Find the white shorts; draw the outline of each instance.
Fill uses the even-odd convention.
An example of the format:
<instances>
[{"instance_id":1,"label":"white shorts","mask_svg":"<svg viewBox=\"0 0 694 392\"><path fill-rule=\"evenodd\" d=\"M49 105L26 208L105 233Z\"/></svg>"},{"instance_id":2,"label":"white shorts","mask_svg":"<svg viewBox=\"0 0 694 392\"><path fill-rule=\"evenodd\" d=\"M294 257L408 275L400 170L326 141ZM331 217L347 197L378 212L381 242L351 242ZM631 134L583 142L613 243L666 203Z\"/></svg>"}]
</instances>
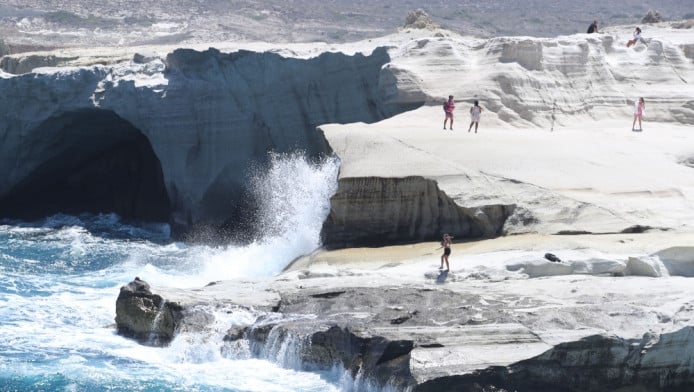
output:
<instances>
[{"instance_id":1,"label":"white shorts","mask_svg":"<svg viewBox=\"0 0 694 392\"><path fill-rule=\"evenodd\" d=\"M478 122L480 118L480 114L472 114L471 117L471 121L474 122Z\"/></svg>"}]
</instances>

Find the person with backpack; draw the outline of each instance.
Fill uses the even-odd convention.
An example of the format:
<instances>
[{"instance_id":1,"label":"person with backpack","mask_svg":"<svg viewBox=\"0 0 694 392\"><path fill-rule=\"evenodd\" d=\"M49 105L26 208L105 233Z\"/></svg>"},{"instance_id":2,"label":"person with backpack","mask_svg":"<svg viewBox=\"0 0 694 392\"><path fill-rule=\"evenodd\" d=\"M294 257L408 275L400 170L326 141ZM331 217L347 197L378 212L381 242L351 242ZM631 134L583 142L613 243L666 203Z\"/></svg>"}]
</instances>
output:
<instances>
[{"instance_id":1,"label":"person with backpack","mask_svg":"<svg viewBox=\"0 0 694 392\"><path fill-rule=\"evenodd\" d=\"M445 116L443 128L445 131L447 122L450 118L450 130L453 130L453 113L455 106L453 98L454 98L451 94L448 99L448 101L445 101L443 105L443 109L445 113Z\"/></svg>"}]
</instances>

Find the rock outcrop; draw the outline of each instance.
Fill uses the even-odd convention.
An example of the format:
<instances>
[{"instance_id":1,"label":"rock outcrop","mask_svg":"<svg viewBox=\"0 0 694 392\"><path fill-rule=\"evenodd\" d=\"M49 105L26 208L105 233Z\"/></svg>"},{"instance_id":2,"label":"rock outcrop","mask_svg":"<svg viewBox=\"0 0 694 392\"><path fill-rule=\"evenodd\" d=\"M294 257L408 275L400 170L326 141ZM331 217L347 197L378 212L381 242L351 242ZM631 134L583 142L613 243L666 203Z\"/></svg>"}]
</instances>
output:
<instances>
[{"instance_id":1,"label":"rock outcrop","mask_svg":"<svg viewBox=\"0 0 694 392\"><path fill-rule=\"evenodd\" d=\"M630 318L635 322L643 323L644 314L639 314L638 307L651 299L642 297L614 297L618 303L603 304L599 293L576 297L576 303L560 309L540 297L531 298L505 291L503 280L495 287L502 290L497 295L472 293L475 276L459 285L396 284L369 285L361 276L307 276L294 282L286 277L271 284L275 296L264 296L270 287L235 285L216 285L189 292L188 304L181 305L178 332L203 333L215 320L215 307L227 313L230 305L250 309L247 298L260 293L254 300L258 305L255 321L248 325L228 325L228 331L219 343L222 353L234 353L233 347L248 347L252 356L268 359L286 367L314 371L326 371L340 367L352 380L356 390L469 391L512 390L527 392L541 390L591 391L613 391L622 388L643 388L650 391L684 391L694 385L694 355L692 326L663 333L648 332L641 338L619 337L599 330L600 319L616 326ZM141 302L130 300L117 306L118 331L131 329L134 318L121 315L141 312ZM594 314L587 320L597 326L577 329L575 324L585 317L586 308ZM678 310L680 321L685 322L693 313L691 303ZM624 313L622 321L611 321L620 310ZM139 323L157 332L156 323ZM564 323L546 324L543 319L554 321L561 317ZM464 279L450 271L448 280ZM671 321L666 315L661 315L660 323ZM123 288L144 283L137 280ZM225 290L225 300L216 295ZM557 292L562 284L551 285ZM549 289L545 280L543 290Z\"/></svg>"},{"instance_id":2,"label":"rock outcrop","mask_svg":"<svg viewBox=\"0 0 694 392\"><path fill-rule=\"evenodd\" d=\"M641 23L658 23L663 21L664 20L662 16L656 10L650 9L647 13L642 19Z\"/></svg>"},{"instance_id":3,"label":"rock outcrop","mask_svg":"<svg viewBox=\"0 0 694 392\"><path fill-rule=\"evenodd\" d=\"M36 68L45 67L53 67L58 66L68 61L75 60L75 57L67 58L50 54L48 55L31 55L15 57L7 56L0 59L0 69L11 74L21 74L30 72Z\"/></svg>"},{"instance_id":4,"label":"rock outcrop","mask_svg":"<svg viewBox=\"0 0 694 392\"><path fill-rule=\"evenodd\" d=\"M440 189L435 181L421 177L414 176L403 178L383 178L379 177L359 178L344 178L339 180L337 193L331 198L331 211L322 228L322 242L327 248L365 246L382 246L387 244L428 241L440 239L442 233L449 233L457 238L489 238L500 234L506 220L513 212L514 205L487 205L476 208L460 207Z\"/></svg>"},{"instance_id":5,"label":"rock outcrop","mask_svg":"<svg viewBox=\"0 0 694 392\"><path fill-rule=\"evenodd\" d=\"M121 287L119 296L116 301L116 322L118 333L124 336L133 338L145 344L152 345L166 345L173 339L178 328L178 324L182 317L181 312L182 308L177 304L164 300L160 295L151 293L149 284L136 277L133 281Z\"/></svg>"},{"instance_id":6,"label":"rock outcrop","mask_svg":"<svg viewBox=\"0 0 694 392\"><path fill-rule=\"evenodd\" d=\"M505 368L488 369L465 376L444 377L424 383L416 391L451 391L464 389L480 391L506 389L522 392L560 390L571 392L595 392L623 390L664 391L688 392L694 388L694 368L691 364L694 358L691 348L694 330L691 326L675 332L661 335L647 333L640 339L624 339L614 336L595 335L572 342L560 344L540 355Z\"/></svg>"},{"instance_id":7,"label":"rock outcrop","mask_svg":"<svg viewBox=\"0 0 694 392\"><path fill-rule=\"evenodd\" d=\"M112 181L111 188L127 188L126 196L113 196L112 204L130 206L116 211L128 217L146 219L139 211L146 211L150 205L160 204L160 212L155 218L168 217L175 235L180 237L206 227L218 228L224 226L239 231L250 231L254 201L249 199L247 178L253 168L261 168L268 162L268 151L283 152L301 150L310 156L331 153L322 136L314 130L319 123L374 122L418 105L384 101L380 95L387 93L380 84L381 67L390 61L387 50L381 47L368 56L326 52L312 59L286 58L277 54L242 51L228 54L212 49L202 52L181 49L168 54L165 64L157 60L144 64L130 63L55 70L45 73L0 78L0 139L4 140L0 149L0 205L9 206L8 200L24 200L26 204L37 204L34 194L63 193L66 183L75 188L98 188L100 183ZM132 144L136 138L149 148L142 160L148 162L137 176L157 189L151 192L122 184L117 177L101 175L86 184L69 174L100 165L118 146ZM113 211L112 206L97 203L101 198L87 192L83 199L75 192L69 192L75 204L89 205L85 200L97 201L87 211ZM3 209L3 215L25 217L33 212L19 204ZM55 202L48 210L73 212ZM157 201L142 201L142 193L157 195Z\"/></svg>"},{"instance_id":8,"label":"rock outcrop","mask_svg":"<svg viewBox=\"0 0 694 392\"><path fill-rule=\"evenodd\" d=\"M429 29L436 29L440 27L436 24L435 24L429 15L425 11L421 9L417 9L408 13L405 23L403 27L406 28Z\"/></svg>"}]
</instances>

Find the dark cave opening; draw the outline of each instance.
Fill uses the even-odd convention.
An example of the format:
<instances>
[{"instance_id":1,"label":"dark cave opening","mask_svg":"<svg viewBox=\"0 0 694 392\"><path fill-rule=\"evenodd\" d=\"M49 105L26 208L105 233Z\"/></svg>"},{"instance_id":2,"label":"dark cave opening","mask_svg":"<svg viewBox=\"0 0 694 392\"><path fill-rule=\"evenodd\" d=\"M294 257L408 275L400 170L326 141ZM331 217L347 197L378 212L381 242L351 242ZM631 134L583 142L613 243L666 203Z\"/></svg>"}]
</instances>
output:
<instances>
[{"instance_id":1,"label":"dark cave opening","mask_svg":"<svg viewBox=\"0 0 694 392\"><path fill-rule=\"evenodd\" d=\"M87 213L115 213L123 218L141 221L164 222L169 220L171 205L165 187L161 165L148 140L137 128L111 111L98 109L87 109L60 114L50 118L29 133L34 138L23 146L22 161L17 163L32 165L30 173L0 199L0 216L5 218L38 219L58 213L72 214Z\"/></svg>"}]
</instances>

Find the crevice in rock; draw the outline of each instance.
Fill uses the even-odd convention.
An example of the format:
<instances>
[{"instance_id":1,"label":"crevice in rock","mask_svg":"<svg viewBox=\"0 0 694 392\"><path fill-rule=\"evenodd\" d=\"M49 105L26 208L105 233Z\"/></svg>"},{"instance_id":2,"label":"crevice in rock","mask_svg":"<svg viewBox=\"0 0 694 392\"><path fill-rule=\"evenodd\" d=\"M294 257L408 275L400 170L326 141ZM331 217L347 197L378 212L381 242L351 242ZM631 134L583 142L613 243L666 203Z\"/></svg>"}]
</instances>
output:
<instances>
[{"instance_id":1,"label":"crevice in rock","mask_svg":"<svg viewBox=\"0 0 694 392\"><path fill-rule=\"evenodd\" d=\"M137 128L111 111L98 109L86 109L59 114L49 118L29 133L43 139L40 144L27 139L19 145L17 164L25 174L21 182L0 193L0 217L35 219L58 213L77 214L86 212L93 213L116 213L124 218L148 221L168 221L171 209L169 198L165 188L161 165L148 140Z\"/></svg>"},{"instance_id":2,"label":"crevice in rock","mask_svg":"<svg viewBox=\"0 0 694 392\"><path fill-rule=\"evenodd\" d=\"M597 234L592 232L583 230L563 230L556 232L555 235L584 235Z\"/></svg>"},{"instance_id":3,"label":"crevice in rock","mask_svg":"<svg viewBox=\"0 0 694 392\"><path fill-rule=\"evenodd\" d=\"M694 157L689 157L685 159L684 159L681 161L679 163L688 167L693 168L694 168Z\"/></svg>"},{"instance_id":4,"label":"crevice in rock","mask_svg":"<svg viewBox=\"0 0 694 392\"><path fill-rule=\"evenodd\" d=\"M316 298L324 298L328 299L337 297L345 293L345 291L337 291L335 292L330 292L315 294L311 295L311 297Z\"/></svg>"},{"instance_id":5,"label":"crevice in rock","mask_svg":"<svg viewBox=\"0 0 694 392\"><path fill-rule=\"evenodd\" d=\"M672 229L664 227L654 227L646 225L639 225L639 224L630 226L618 231L602 232L593 232L582 230L562 230L555 233L554 235L599 235L622 234L640 234L645 233L650 230L668 231Z\"/></svg>"},{"instance_id":6,"label":"crevice in rock","mask_svg":"<svg viewBox=\"0 0 694 392\"><path fill-rule=\"evenodd\" d=\"M439 348L446 347L442 344L438 343L431 343L429 344L422 344L418 345L418 347L423 348Z\"/></svg>"},{"instance_id":7,"label":"crevice in rock","mask_svg":"<svg viewBox=\"0 0 694 392\"><path fill-rule=\"evenodd\" d=\"M637 234L644 233L649 230L654 229L653 227L646 225L633 225L622 230L620 233L629 234Z\"/></svg>"}]
</instances>

